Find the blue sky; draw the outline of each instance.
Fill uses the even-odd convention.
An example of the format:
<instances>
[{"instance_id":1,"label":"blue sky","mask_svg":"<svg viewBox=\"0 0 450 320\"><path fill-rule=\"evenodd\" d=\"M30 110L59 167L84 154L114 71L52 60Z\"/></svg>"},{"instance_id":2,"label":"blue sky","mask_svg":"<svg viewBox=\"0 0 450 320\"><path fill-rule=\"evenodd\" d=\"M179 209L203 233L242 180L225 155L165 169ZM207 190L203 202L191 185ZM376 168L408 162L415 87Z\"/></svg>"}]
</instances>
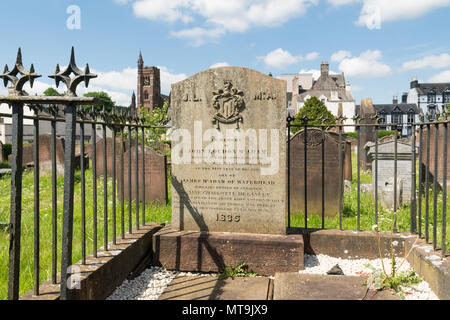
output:
<instances>
[{"instance_id":1,"label":"blue sky","mask_svg":"<svg viewBox=\"0 0 450 320\"><path fill-rule=\"evenodd\" d=\"M0 22L1 37L0 64L11 66L14 62L18 46L22 48L23 58L26 68L33 62L37 72L42 75L31 92L41 92L53 82L47 76L54 72L56 64L65 65L69 62L70 47L75 46L78 66L84 66L87 61L100 78L92 80L90 90L106 90L119 104L128 105L132 92L136 85L136 63L140 49L146 65L160 66L162 73L162 86L164 93L169 94L170 84L218 64L243 66L274 75L319 70L321 61L329 61L331 71L344 72L353 89L353 93L358 104L362 98L371 97L375 103L389 103L393 96L409 90L411 77L417 77L421 82L440 81L450 82L450 40L448 35L450 10L450 0L201 0L40 0L20 0L0 3L2 18ZM67 11L73 4L79 8L79 29L76 11ZM6 93L2 87L0 93Z\"/></svg>"}]
</instances>

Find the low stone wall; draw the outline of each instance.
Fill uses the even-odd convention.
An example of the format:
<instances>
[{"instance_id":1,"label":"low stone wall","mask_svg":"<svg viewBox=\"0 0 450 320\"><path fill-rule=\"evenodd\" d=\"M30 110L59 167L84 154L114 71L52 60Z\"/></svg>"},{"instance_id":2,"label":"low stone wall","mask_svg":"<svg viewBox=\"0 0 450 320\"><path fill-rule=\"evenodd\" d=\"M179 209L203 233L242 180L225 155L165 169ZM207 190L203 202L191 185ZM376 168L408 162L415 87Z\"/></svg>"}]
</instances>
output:
<instances>
[{"instance_id":1,"label":"low stone wall","mask_svg":"<svg viewBox=\"0 0 450 320\"><path fill-rule=\"evenodd\" d=\"M117 245L109 244L109 250L106 251L100 248L97 253L97 259L91 255L87 257L86 265L82 265L81 262L77 262L72 269L72 280L79 281L79 289L74 289L69 292L70 299L75 300L103 300L113 293L115 290L139 264L142 260L152 254L152 238L154 234L160 230L163 226L154 222L145 226L140 226L139 230L134 229L132 234L126 234L125 239L117 238ZM35 297L31 291L19 298L21 300L55 300L59 299L60 293L60 284L54 285L49 281L40 285L40 295Z\"/></svg>"}]
</instances>

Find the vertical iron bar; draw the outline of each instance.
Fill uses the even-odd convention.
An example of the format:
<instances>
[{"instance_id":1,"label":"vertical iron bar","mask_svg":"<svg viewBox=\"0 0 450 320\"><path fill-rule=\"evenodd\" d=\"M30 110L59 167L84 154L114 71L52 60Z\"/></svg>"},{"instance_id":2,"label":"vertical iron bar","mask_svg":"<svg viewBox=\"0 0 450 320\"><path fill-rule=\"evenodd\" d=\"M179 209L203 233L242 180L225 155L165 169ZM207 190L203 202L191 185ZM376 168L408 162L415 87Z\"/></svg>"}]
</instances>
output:
<instances>
[{"instance_id":1,"label":"vertical iron bar","mask_svg":"<svg viewBox=\"0 0 450 320\"><path fill-rule=\"evenodd\" d=\"M129 212L129 232L131 235L132 231L132 194L131 167L131 161L132 163L131 156L132 151L131 148L131 125L129 125L128 128L128 146L129 144L128 153L128 190L129 208L128 206Z\"/></svg>"},{"instance_id":2,"label":"vertical iron bar","mask_svg":"<svg viewBox=\"0 0 450 320\"><path fill-rule=\"evenodd\" d=\"M419 182L418 203L418 231L419 237L422 237L422 210L423 188L423 150L424 146L423 129L423 124L419 124L419 139L420 143L419 148L419 157L418 161L419 165Z\"/></svg>"},{"instance_id":3,"label":"vertical iron bar","mask_svg":"<svg viewBox=\"0 0 450 320\"><path fill-rule=\"evenodd\" d=\"M93 183L93 256L97 259L97 245L98 247L97 240L97 147L96 124L96 119L94 118L94 122L92 125L92 161Z\"/></svg>"},{"instance_id":4,"label":"vertical iron bar","mask_svg":"<svg viewBox=\"0 0 450 320\"><path fill-rule=\"evenodd\" d=\"M84 163L85 148L84 144L85 138L85 130L84 123L80 123L80 158L81 180L80 179L81 187L81 224L82 246L82 264L85 265L86 263L86 214L85 201L86 197L85 188L85 161Z\"/></svg>"},{"instance_id":5,"label":"vertical iron bar","mask_svg":"<svg viewBox=\"0 0 450 320\"><path fill-rule=\"evenodd\" d=\"M379 143L378 136L378 129L379 131L378 123L376 123L375 130L376 135L375 136L375 183L374 187L375 209L375 224L378 225L378 147Z\"/></svg>"},{"instance_id":6,"label":"vertical iron bar","mask_svg":"<svg viewBox=\"0 0 450 320\"><path fill-rule=\"evenodd\" d=\"M416 213L417 211L416 204L417 206L416 191L416 128L414 124L412 124L412 140L411 171L412 172L411 179L411 208L410 221L411 219L410 232L412 233L416 233L417 229Z\"/></svg>"},{"instance_id":7,"label":"vertical iron bar","mask_svg":"<svg viewBox=\"0 0 450 320\"><path fill-rule=\"evenodd\" d=\"M142 224L145 225L145 196L146 190L145 171L146 168L145 163L145 130L143 126L142 127L142 182L142 195L143 193L142 202Z\"/></svg>"},{"instance_id":8,"label":"vertical iron bar","mask_svg":"<svg viewBox=\"0 0 450 320\"><path fill-rule=\"evenodd\" d=\"M121 189L120 195L121 203L121 238L124 239L125 237L125 219L124 214L125 208L124 187L125 189L124 182L124 128L122 125L121 130L121 136L120 157L120 178L119 176Z\"/></svg>"},{"instance_id":9,"label":"vertical iron bar","mask_svg":"<svg viewBox=\"0 0 450 320\"><path fill-rule=\"evenodd\" d=\"M108 180L107 161L107 139L106 124L102 124L103 136L103 184L104 206L104 250L107 251L108 249L108 207L107 184Z\"/></svg>"},{"instance_id":10,"label":"vertical iron bar","mask_svg":"<svg viewBox=\"0 0 450 320\"><path fill-rule=\"evenodd\" d=\"M343 139L342 124L339 120L339 133L338 154L338 159L339 163L338 167L339 183L338 181L339 207L339 227L341 231L343 228L343 189L343 168L342 143Z\"/></svg>"},{"instance_id":11,"label":"vertical iron bar","mask_svg":"<svg viewBox=\"0 0 450 320\"><path fill-rule=\"evenodd\" d=\"M112 204L113 224L113 228L112 232L113 236L113 244L116 245L116 128L114 125L112 128L113 133L112 144Z\"/></svg>"},{"instance_id":12,"label":"vertical iron bar","mask_svg":"<svg viewBox=\"0 0 450 320\"><path fill-rule=\"evenodd\" d=\"M438 176L438 153L439 133L439 129L438 124L435 124L434 141L434 163L433 196L433 249L436 250L437 246L437 205L438 185L438 180L437 182Z\"/></svg>"},{"instance_id":13,"label":"vertical iron bar","mask_svg":"<svg viewBox=\"0 0 450 320\"><path fill-rule=\"evenodd\" d=\"M135 186L136 204L136 229L139 230L140 223L139 218L140 211L139 198L139 146L139 128L136 124L135 128L136 138L135 160L135 176L136 182Z\"/></svg>"},{"instance_id":14,"label":"vertical iron bar","mask_svg":"<svg viewBox=\"0 0 450 320\"><path fill-rule=\"evenodd\" d=\"M442 243L442 247L441 254L443 260L446 255L446 233L447 219L446 215L447 197L447 174L448 166L447 168L448 146L448 122L443 123L443 181L442 185L443 191L442 216L442 240L441 238Z\"/></svg>"},{"instance_id":15,"label":"vertical iron bar","mask_svg":"<svg viewBox=\"0 0 450 320\"><path fill-rule=\"evenodd\" d=\"M290 201L290 196L291 198L290 191L290 159L291 155L290 148L290 140L291 126L289 118L288 117L287 124L288 133L287 136L287 200L288 220L288 228L291 228L291 220Z\"/></svg>"},{"instance_id":16,"label":"vertical iron bar","mask_svg":"<svg viewBox=\"0 0 450 320\"><path fill-rule=\"evenodd\" d=\"M356 129L357 131L357 151L358 149L357 158L357 231L360 231L360 201L361 181L360 177L361 163L360 164L361 158L361 143L360 130L360 126L357 125Z\"/></svg>"},{"instance_id":17,"label":"vertical iron bar","mask_svg":"<svg viewBox=\"0 0 450 320\"><path fill-rule=\"evenodd\" d=\"M431 127L429 123L427 125L427 140L426 145L427 143L426 150L426 167L425 172L426 176L425 197L426 204L425 205L425 237L427 244L429 240L429 189L430 183L429 178L430 154L430 131Z\"/></svg>"},{"instance_id":18,"label":"vertical iron bar","mask_svg":"<svg viewBox=\"0 0 450 320\"><path fill-rule=\"evenodd\" d=\"M397 213L397 201L399 200L397 196L398 183L397 182L397 175L398 147L398 131L397 122L394 126L394 133L395 131L394 140L394 222L393 231L397 233L397 217L396 219Z\"/></svg>"},{"instance_id":19,"label":"vertical iron bar","mask_svg":"<svg viewBox=\"0 0 450 320\"><path fill-rule=\"evenodd\" d=\"M22 197L22 188L23 134L23 104L12 104L12 161L11 165L12 169L11 176L11 189L10 212L10 231L9 262L8 298L10 300L18 300L19 296L20 255L21 225Z\"/></svg>"},{"instance_id":20,"label":"vertical iron bar","mask_svg":"<svg viewBox=\"0 0 450 320\"><path fill-rule=\"evenodd\" d=\"M51 122L52 148L51 146L52 152L51 156L52 158L52 283L55 284L57 283L57 193L57 175L56 152L56 121L52 120ZM53 117L56 118L56 113Z\"/></svg>"},{"instance_id":21,"label":"vertical iron bar","mask_svg":"<svg viewBox=\"0 0 450 320\"><path fill-rule=\"evenodd\" d=\"M60 300L66 300L70 299L70 294L68 286L68 276L69 268L72 263L72 252L73 230L73 215L74 197L75 145L76 123L76 112L75 105L69 103L66 107L66 112L65 121L66 125L65 142L65 148L64 193L63 219L62 242L61 269L61 291Z\"/></svg>"},{"instance_id":22,"label":"vertical iron bar","mask_svg":"<svg viewBox=\"0 0 450 320\"><path fill-rule=\"evenodd\" d=\"M39 235L40 231L39 218L39 210L40 206L39 199L39 120L35 118L34 123L34 137L33 142L34 156L34 295L37 296L39 295L39 267L40 242ZM38 116L38 110L36 107L35 111L35 115Z\"/></svg>"},{"instance_id":23,"label":"vertical iron bar","mask_svg":"<svg viewBox=\"0 0 450 320\"><path fill-rule=\"evenodd\" d=\"M307 229L308 228L307 217L308 216L307 211L307 184L308 186L307 179L307 122L305 122L304 133L304 204L305 218L304 216L305 224L305 229Z\"/></svg>"},{"instance_id":24,"label":"vertical iron bar","mask_svg":"<svg viewBox=\"0 0 450 320\"><path fill-rule=\"evenodd\" d=\"M322 137L321 135L322 141L321 151L322 161L322 171L321 182L322 186L321 190L322 194L321 193L321 198L322 204L321 202L322 214L322 229L325 229L325 129L323 126L321 131Z\"/></svg>"},{"instance_id":25,"label":"vertical iron bar","mask_svg":"<svg viewBox=\"0 0 450 320\"><path fill-rule=\"evenodd\" d=\"M169 202L168 195L168 171L167 156L164 156L164 172L165 190L165 203L167 206Z\"/></svg>"}]
</instances>

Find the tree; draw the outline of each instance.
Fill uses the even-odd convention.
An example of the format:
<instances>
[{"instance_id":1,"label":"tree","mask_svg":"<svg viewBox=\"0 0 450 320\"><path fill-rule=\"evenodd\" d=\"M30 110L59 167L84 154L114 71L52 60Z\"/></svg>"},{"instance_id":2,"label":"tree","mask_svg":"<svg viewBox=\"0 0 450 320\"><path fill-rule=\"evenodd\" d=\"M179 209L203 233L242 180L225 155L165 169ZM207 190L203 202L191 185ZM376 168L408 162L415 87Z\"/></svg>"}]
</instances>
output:
<instances>
[{"instance_id":1,"label":"tree","mask_svg":"<svg viewBox=\"0 0 450 320\"><path fill-rule=\"evenodd\" d=\"M62 94L61 94L55 89L51 87L50 87L44 91L44 95L47 96L62 96Z\"/></svg>"},{"instance_id":2,"label":"tree","mask_svg":"<svg viewBox=\"0 0 450 320\"><path fill-rule=\"evenodd\" d=\"M300 110L298 114L296 115L292 124L301 125L305 123L303 119L305 116L308 118L307 125L319 125L323 123L326 124L336 124L336 119L333 115L327 108L323 102L317 98L318 97L313 96L305 102L304 106ZM303 127L291 127L291 132L294 133L303 129ZM328 119L323 122L318 118L323 117Z\"/></svg>"},{"instance_id":3,"label":"tree","mask_svg":"<svg viewBox=\"0 0 450 320\"><path fill-rule=\"evenodd\" d=\"M104 106L106 112L110 112L116 107L115 103L111 98L106 92L100 91L102 92L90 92L85 94L84 97L91 97L99 99L103 101L103 105L97 105L95 106L98 111L102 111ZM93 106L89 106L89 108L91 107Z\"/></svg>"}]
</instances>

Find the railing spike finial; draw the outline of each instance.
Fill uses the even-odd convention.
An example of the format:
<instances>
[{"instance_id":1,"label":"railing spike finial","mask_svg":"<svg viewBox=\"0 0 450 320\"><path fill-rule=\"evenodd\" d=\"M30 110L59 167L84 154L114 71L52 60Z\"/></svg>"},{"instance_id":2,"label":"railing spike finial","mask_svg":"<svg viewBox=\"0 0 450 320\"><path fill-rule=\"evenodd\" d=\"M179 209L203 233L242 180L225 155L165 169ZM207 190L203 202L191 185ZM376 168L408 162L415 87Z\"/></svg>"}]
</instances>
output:
<instances>
[{"instance_id":1,"label":"railing spike finial","mask_svg":"<svg viewBox=\"0 0 450 320\"><path fill-rule=\"evenodd\" d=\"M34 65L32 63L30 70L24 69L22 62L22 55L20 47L17 54L16 62L13 69L9 70L8 66L6 64L5 66L3 74L0 74L0 78L4 80L3 81L6 88L11 81L11 85L14 90L14 95L24 95L23 86L27 83L25 82L30 82L30 86L33 87L34 81L37 77L38 78L42 76L35 73ZM20 74L20 77L17 76Z\"/></svg>"},{"instance_id":2,"label":"railing spike finial","mask_svg":"<svg viewBox=\"0 0 450 320\"><path fill-rule=\"evenodd\" d=\"M59 70L59 66L58 64L55 73L49 76L50 78L54 79L58 87L60 81L64 82L68 90L68 96L76 96L76 91L77 87L81 82L85 82L86 87L88 87L90 79L98 77L96 75L91 73L88 64L84 71L80 70L76 65L75 58L74 47L72 47L70 61L69 65L62 71ZM70 78L70 74L74 74L74 78Z\"/></svg>"}]
</instances>

